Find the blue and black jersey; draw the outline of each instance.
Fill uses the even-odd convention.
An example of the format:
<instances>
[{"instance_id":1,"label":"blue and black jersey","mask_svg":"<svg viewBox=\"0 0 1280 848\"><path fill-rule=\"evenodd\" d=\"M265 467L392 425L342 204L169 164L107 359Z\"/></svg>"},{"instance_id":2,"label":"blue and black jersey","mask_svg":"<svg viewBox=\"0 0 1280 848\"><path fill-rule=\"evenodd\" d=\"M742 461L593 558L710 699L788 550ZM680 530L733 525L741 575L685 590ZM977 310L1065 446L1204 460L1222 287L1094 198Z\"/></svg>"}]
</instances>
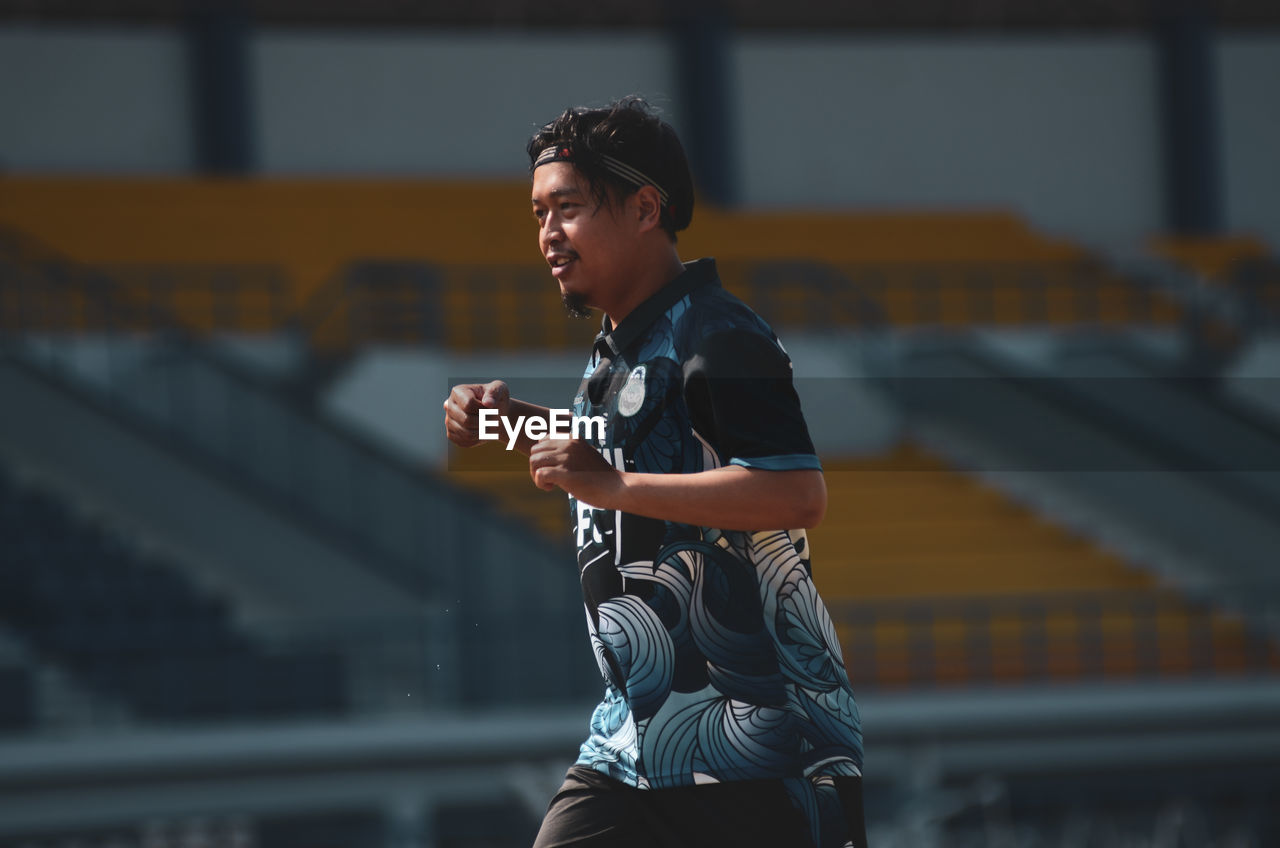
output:
<instances>
[{"instance_id":1,"label":"blue and black jersey","mask_svg":"<svg viewBox=\"0 0 1280 848\"><path fill-rule=\"evenodd\" d=\"M843 819L833 782L861 774L862 746L859 717L831 619L812 582L806 534L802 529L764 528L750 532L684 525L596 508L571 498L580 572L591 640L607 688L577 761L628 784L653 789L724 781L782 779L813 825L816 845L844 845L837 822ZM820 469L793 384L789 357L766 322L721 286L712 259L688 264L684 273L597 337L574 408L575 416L603 416L607 424L599 450L614 467L636 472L691 473L733 464L768 470Z\"/></svg>"}]
</instances>

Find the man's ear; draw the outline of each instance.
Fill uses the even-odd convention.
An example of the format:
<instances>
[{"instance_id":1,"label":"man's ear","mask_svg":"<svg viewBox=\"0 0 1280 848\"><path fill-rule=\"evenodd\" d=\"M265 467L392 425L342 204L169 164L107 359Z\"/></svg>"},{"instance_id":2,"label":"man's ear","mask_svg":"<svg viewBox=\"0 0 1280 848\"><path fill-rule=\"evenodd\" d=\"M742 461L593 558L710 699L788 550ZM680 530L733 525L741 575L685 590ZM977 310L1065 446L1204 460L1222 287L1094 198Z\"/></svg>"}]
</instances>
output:
<instances>
[{"instance_id":1,"label":"man's ear","mask_svg":"<svg viewBox=\"0 0 1280 848\"><path fill-rule=\"evenodd\" d=\"M639 187L632 196L634 213L642 233L661 226L661 201L657 189L652 186L647 185Z\"/></svg>"}]
</instances>

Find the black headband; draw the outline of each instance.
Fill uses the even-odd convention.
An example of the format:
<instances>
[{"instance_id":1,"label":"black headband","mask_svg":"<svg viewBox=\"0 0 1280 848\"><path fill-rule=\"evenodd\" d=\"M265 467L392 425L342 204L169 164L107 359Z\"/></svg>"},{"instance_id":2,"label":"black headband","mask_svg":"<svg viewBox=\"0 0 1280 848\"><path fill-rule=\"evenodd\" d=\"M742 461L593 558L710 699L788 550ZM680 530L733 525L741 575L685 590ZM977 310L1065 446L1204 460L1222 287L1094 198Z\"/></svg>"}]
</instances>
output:
<instances>
[{"instance_id":1,"label":"black headband","mask_svg":"<svg viewBox=\"0 0 1280 848\"><path fill-rule=\"evenodd\" d=\"M656 182L637 169L614 157L603 154L597 154L598 159L606 170L625 181L637 186L652 186L657 190L663 207L668 207L670 200L668 192ZM575 158L572 146L566 143L545 148L536 158L533 164L533 169L545 164L556 161L564 161L573 162Z\"/></svg>"}]
</instances>

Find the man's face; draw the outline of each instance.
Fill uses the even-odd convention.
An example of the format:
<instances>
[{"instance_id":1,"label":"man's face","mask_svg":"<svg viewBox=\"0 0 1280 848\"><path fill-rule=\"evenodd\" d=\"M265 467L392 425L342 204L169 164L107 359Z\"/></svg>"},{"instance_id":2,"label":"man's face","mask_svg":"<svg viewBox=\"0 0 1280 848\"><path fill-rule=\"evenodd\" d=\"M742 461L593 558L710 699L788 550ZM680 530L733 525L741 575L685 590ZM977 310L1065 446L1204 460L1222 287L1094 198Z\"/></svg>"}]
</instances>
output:
<instances>
[{"instance_id":1,"label":"man's face","mask_svg":"<svg viewBox=\"0 0 1280 848\"><path fill-rule=\"evenodd\" d=\"M586 181L572 164L567 162L552 162L534 169L532 185L532 209L539 226L539 247L559 284L562 296L572 310L574 303L608 310L612 292L627 282L625 252L630 243L617 210L609 204L599 205L592 196Z\"/></svg>"}]
</instances>

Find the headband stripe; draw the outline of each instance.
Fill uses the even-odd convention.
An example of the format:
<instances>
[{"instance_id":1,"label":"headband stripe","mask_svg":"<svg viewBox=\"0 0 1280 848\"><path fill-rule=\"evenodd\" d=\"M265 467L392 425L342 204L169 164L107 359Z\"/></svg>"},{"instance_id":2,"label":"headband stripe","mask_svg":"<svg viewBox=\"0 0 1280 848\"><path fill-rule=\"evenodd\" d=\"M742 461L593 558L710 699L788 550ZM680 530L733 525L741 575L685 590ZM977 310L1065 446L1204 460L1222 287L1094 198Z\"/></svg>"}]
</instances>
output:
<instances>
[{"instance_id":1,"label":"headband stripe","mask_svg":"<svg viewBox=\"0 0 1280 848\"><path fill-rule=\"evenodd\" d=\"M534 169L544 164L560 159L569 160L571 157L571 152L568 147L556 146L546 148L539 154L534 163Z\"/></svg>"},{"instance_id":2,"label":"headband stripe","mask_svg":"<svg viewBox=\"0 0 1280 848\"><path fill-rule=\"evenodd\" d=\"M599 158L605 169L627 182L637 186L649 185L657 189L663 207L669 203L669 195L667 191L639 170L611 156L600 154ZM574 157L571 147L565 145L554 145L543 150L537 157L533 165L534 169L544 164L554 161L572 161Z\"/></svg>"},{"instance_id":3,"label":"headband stripe","mask_svg":"<svg viewBox=\"0 0 1280 848\"><path fill-rule=\"evenodd\" d=\"M669 202L668 192L647 176L637 169L613 157L606 155L601 155L601 159L608 170L625 180L639 186L648 185L653 186L658 192L661 201L664 206Z\"/></svg>"}]
</instances>

